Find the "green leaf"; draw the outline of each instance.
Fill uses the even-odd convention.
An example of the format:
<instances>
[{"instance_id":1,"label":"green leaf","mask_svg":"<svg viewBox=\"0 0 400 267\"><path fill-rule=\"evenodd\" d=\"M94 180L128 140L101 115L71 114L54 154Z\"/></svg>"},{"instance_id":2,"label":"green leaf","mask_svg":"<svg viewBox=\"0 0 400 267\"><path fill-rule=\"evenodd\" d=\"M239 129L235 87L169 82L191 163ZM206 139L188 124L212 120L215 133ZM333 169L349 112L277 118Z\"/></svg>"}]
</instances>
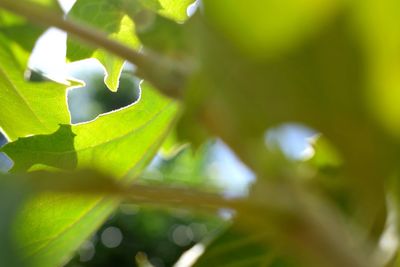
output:
<instances>
[{"instance_id":1,"label":"green leaf","mask_svg":"<svg viewBox=\"0 0 400 267\"><path fill-rule=\"evenodd\" d=\"M93 0L86 1L78 0L68 14L69 18L81 23L87 24L97 28L107 34L118 32L120 26L120 22L123 16L124 15L119 6L119 2L115 1L103 0L99 1ZM74 61L89 58L95 50L95 48L85 46L78 42L68 37L67 48L67 56L69 59Z\"/></svg>"},{"instance_id":2,"label":"green leaf","mask_svg":"<svg viewBox=\"0 0 400 267\"><path fill-rule=\"evenodd\" d=\"M134 18L138 26L136 32L141 42L145 47L161 54L176 58L182 58L184 53L188 51L188 36L185 30L184 25L176 23L176 22L156 14L152 14L144 11ZM140 19L144 25L140 26Z\"/></svg>"},{"instance_id":3,"label":"green leaf","mask_svg":"<svg viewBox=\"0 0 400 267\"><path fill-rule=\"evenodd\" d=\"M27 58L27 54L20 49L13 43L0 35L0 115L0 127L10 141L12 141L19 137L37 134L46 134L54 132L59 126L59 123L68 124L70 120L66 100L66 90L67 86L54 83L55 82L33 83L27 82L23 80Z\"/></svg>"},{"instance_id":4,"label":"green leaf","mask_svg":"<svg viewBox=\"0 0 400 267\"><path fill-rule=\"evenodd\" d=\"M370 108L386 131L397 138L400 136L400 106L399 102L400 96L400 63L397 59L400 52L400 8L397 0L385 0L383 1L358 1L354 2L355 8L356 27L358 27L367 63L368 78L367 97Z\"/></svg>"},{"instance_id":5,"label":"green leaf","mask_svg":"<svg viewBox=\"0 0 400 267\"><path fill-rule=\"evenodd\" d=\"M133 48L138 49L140 44L139 41L134 33L135 29L133 23L129 17L125 15L120 1L115 1L103 0L99 1L95 0L85 1L78 0L68 15L72 19L95 27L100 30L104 31L111 38L121 42ZM74 61L92 57L96 58L102 63L105 68L106 73L105 82L108 88L112 91L117 91L119 83L119 79L123 65L124 60L116 57L104 51L94 48L88 47L68 37L67 50L67 56L70 60Z\"/></svg>"},{"instance_id":6,"label":"green leaf","mask_svg":"<svg viewBox=\"0 0 400 267\"><path fill-rule=\"evenodd\" d=\"M98 50L94 53L93 57L98 59L105 69L106 75L104 81L108 88L112 91L117 91L119 84L119 80L121 73L125 60L112 55L102 50ZM128 16L124 16L121 21L119 31L110 35L110 38L114 39L118 41L122 42L135 48L139 48L140 43L136 36L132 34L134 32L135 28L134 24Z\"/></svg>"},{"instance_id":7,"label":"green leaf","mask_svg":"<svg viewBox=\"0 0 400 267\"><path fill-rule=\"evenodd\" d=\"M28 52L32 50L37 40L44 30L42 28L32 24L23 23L19 23L10 25L6 25L2 20L4 16L0 12L0 32L4 35L18 43L22 48Z\"/></svg>"},{"instance_id":8,"label":"green leaf","mask_svg":"<svg viewBox=\"0 0 400 267\"><path fill-rule=\"evenodd\" d=\"M323 133L330 141L341 156L346 167L343 174L352 193L353 216L355 220L377 238L384 224L386 200L382 177L387 177L392 167L388 168L388 156L396 145L375 125L374 119L365 107L365 83L368 74L363 71L364 58L354 34L347 24L349 18L339 15L333 19L316 35L304 41L301 46L295 46L290 52L273 57L259 58L255 61L253 57L238 50L235 46L235 41L216 31L208 17L197 14L186 24L193 34L198 54L199 71L188 84L186 91L186 113L182 118L180 135L198 142L203 140L205 133L211 133L220 137L246 160L256 173L263 177L276 176L266 168L271 165L266 160L264 141L265 130L283 123L294 122L305 124ZM287 168L282 168L282 173L287 173ZM218 5L216 1L209 5ZM358 155L362 150L362 158Z\"/></svg>"},{"instance_id":9,"label":"green leaf","mask_svg":"<svg viewBox=\"0 0 400 267\"><path fill-rule=\"evenodd\" d=\"M126 108L100 116L91 122L74 125L62 125L56 133L49 135L39 135L31 137L21 138L15 142L7 144L2 150L8 154L14 161L13 171L26 171L38 164L61 169L86 168L94 168L118 177L124 175L134 166L140 162L147 153L152 154L158 149L177 110L176 103L161 96L149 86L144 83L140 101Z\"/></svg>"},{"instance_id":10,"label":"green leaf","mask_svg":"<svg viewBox=\"0 0 400 267\"><path fill-rule=\"evenodd\" d=\"M257 0L241 1L222 0L218 1L210 0L205 0L203 1L206 18L223 34L234 41L239 48L252 56L264 58L285 51L298 45L303 39L319 30L330 17L336 11L339 1L331 0L308 0L304 1L284 0L277 0L261 1Z\"/></svg>"},{"instance_id":11,"label":"green leaf","mask_svg":"<svg viewBox=\"0 0 400 267\"><path fill-rule=\"evenodd\" d=\"M66 264L80 244L94 232L115 209L118 205L118 201L100 197L89 197L66 194L47 193L38 195L25 205L14 224L14 237L17 243L17 247L19 251L23 256L23 260L31 266L46 267L60 266Z\"/></svg>"},{"instance_id":12,"label":"green leaf","mask_svg":"<svg viewBox=\"0 0 400 267\"><path fill-rule=\"evenodd\" d=\"M158 5L154 5L154 3L151 7L150 5L146 4L146 2L150 2L151 3L153 1L140 0L141 3L145 6L153 10L158 12L159 14L176 21L181 22L185 21L188 17L187 12L187 8L196 0L182 0L178 1L174 0L158 0Z\"/></svg>"},{"instance_id":13,"label":"green leaf","mask_svg":"<svg viewBox=\"0 0 400 267\"><path fill-rule=\"evenodd\" d=\"M12 40L19 44L22 48L28 52L31 52L38 38L43 33L46 28L33 24L23 18L2 10L0 10L0 32ZM62 13L61 9L59 5L58 1L54 0L21 0L21 2L25 2L26 6L29 6L29 3L34 3L39 4L53 10L55 12Z\"/></svg>"},{"instance_id":14,"label":"green leaf","mask_svg":"<svg viewBox=\"0 0 400 267\"><path fill-rule=\"evenodd\" d=\"M314 137L311 142L314 152L313 156L308 160L309 163L322 170L339 168L343 163L343 161L338 153L329 141L325 137L320 135L321 136Z\"/></svg>"},{"instance_id":15,"label":"green leaf","mask_svg":"<svg viewBox=\"0 0 400 267\"><path fill-rule=\"evenodd\" d=\"M95 27L104 32L111 38L135 49L139 49L140 43L135 33L135 26L131 19L134 18L137 13L143 9L149 9L171 19L182 22L187 18L186 9L194 0L176 1L164 0L156 1L141 1L139 2L130 0L120 1L101 0L101 1L92 0L88 1L78 0L68 15L72 19ZM118 87L118 83L124 61L123 59L117 58L104 51L88 47L68 38L67 49L67 56L70 60L74 61L92 57L96 58L102 63L106 71L105 83L111 91L117 91ZM176 28L169 25L168 29L168 33L159 31L154 34L167 34L171 38L171 30L176 33ZM169 40L161 36L155 39L160 40ZM169 46L175 45L173 41Z\"/></svg>"},{"instance_id":16,"label":"green leaf","mask_svg":"<svg viewBox=\"0 0 400 267\"><path fill-rule=\"evenodd\" d=\"M61 126L59 130L51 135L40 135L20 139L15 142L7 144L3 149L14 161L15 165L13 171L32 170L49 166L59 168L92 168L117 177L121 177L129 173L123 181L129 181L136 176L155 154L166 136L176 116L178 106L174 101L169 100L155 92L150 86L143 84L140 101L131 106L99 117L92 122L69 126ZM17 237L22 250L25 254L25 260L31 262L36 266L46 267L57 266L67 261L73 252L107 217L117 205L117 201L100 197L94 198L71 196L67 194L46 194L38 197L26 206L15 228Z\"/></svg>"}]
</instances>

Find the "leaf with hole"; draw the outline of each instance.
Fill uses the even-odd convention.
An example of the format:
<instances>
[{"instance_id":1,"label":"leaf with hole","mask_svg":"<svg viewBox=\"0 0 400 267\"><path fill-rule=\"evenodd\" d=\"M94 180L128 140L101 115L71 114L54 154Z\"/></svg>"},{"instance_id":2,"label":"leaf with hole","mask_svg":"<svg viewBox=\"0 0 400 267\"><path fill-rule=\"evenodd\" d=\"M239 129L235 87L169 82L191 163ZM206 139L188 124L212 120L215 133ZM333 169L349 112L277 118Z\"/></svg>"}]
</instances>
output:
<instances>
[{"instance_id":1,"label":"leaf with hole","mask_svg":"<svg viewBox=\"0 0 400 267\"><path fill-rule=\"evenodd\" d=\"M13 172L53 168L63 169L81 169L92 168L120 179L124 177L123 181L128 182L137 176L155 154L162 143L174 121L177 114L178 106L176 102L165 98L157 93L148 84L142 84L142 96L138 102L126 108L107 114L102 115L93 121L76 125L62 125L54 134L46 135L38 135L19 139L6 145L2 150L8 154L14 162ZM114 209L119 201L101 197L78 197L67 194L42 194L27 204L15 227L17 240L25 256L25 260L31 262L36 266L42 267L59 265L66 262L71 256L73 252L89 235L94 232Z\"/></svg>"}]
</instances>

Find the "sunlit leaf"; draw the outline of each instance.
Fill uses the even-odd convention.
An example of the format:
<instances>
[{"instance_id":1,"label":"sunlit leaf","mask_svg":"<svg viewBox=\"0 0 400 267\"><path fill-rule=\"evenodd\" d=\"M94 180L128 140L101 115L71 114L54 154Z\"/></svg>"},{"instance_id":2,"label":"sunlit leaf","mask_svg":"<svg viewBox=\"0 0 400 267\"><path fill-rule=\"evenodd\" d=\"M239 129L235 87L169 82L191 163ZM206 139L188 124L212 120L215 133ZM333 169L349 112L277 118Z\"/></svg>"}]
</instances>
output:
<instances>
[{"instance_id":1,"label":"sunlit leaf","mask_svg":"<svg viewBox=\"0 0 400 267\"><path fill-rule=\"evenodd\" d=\"M158 4L156 5L150 6L145 2L151 2L153 1L140 0L140 1L144 6L149 7L158 12L162 15L171 19L181 22L188 18L187 12L187 8L196 0L182 0L178 1L172 0L158 0Z\"/></svg>"},{"instance_id":2,"label":"sunlit leaf","mask_svg":"<svg viewBox=\"0 0 400 267\"><path fill-rule=\"evenodd\" d=\"M172 57L179 58L186 52L189 45L187 44L188 40L188 37L185 31L184 25L175 22L169 19L163 17L159 15L154 14L142 13L148 16L148 21L145 26L141 27L138 24L137 34L140 40L144 47Z\"/></svg>"},{"instance_id":3,"label":"sunlit leaf","mask_svg":"<svg viewBox=\"0 0 400 267\"><path fill-rule=\"evenodd\" d=\"M39 135L20 139L7 145L3 149L15 162L14 171L20 171L38 169L47 166L66 169L75 168L93 168L120 178L129 172L127 179L130 180L136 176L155 154L165 137L176 115L177 109L176 103L161 96L147 85L142 85L142 95L139 102L129 107L101 116L92 122L69 126L61 126L59 130L52 135ZM104 220L116 206L117 201L100 197L92 198L71 196L67 194L48 194L40 196L26 206L16 226L16 234L21 248L25 254L26 261L32 262L37 266L51 266L63 264L70 258L73 252Z\"/></svg>"},{"instance_id":4,"label":"sunlit leaf","mask_svg":"<svg viewBox=\"0 0 400 267\"><path fill-rule=\"evenodd\" d=\"M133 23L129 17L125 16L122 4L118 1L103 0L99 1L94 0L90 1L83 1L79 0L73 7L68 16L77 21L94 26L108 34L110 38L121 42L133 48L139 49L139 42L134 33L135 29ZM96 58L102 63L105 68L106 73L105 82L108 87L111 91L117 91L119 83L119 79L124 62L124 60L116 57L104 51L95 49L97 48L88 47L78 42L73 39L69 38L67 46L67 56L70 60L74 61L92 57Z\"/></svg>"},{"instance_id":5,"label":"sunlit leaf","mask_svg":"<svg viewBox=\"0 0 400 267\"><path fill-rule=\"evenodd\" d=\"M54 132L59 126L59 123L68 124L70 120L66 102L66 90L67 86L54 83L55 82L31 83L24 80L24 74L27 58L27 54L14 45L8 40L0 35L0 111L1 115L0 122L0 127L10 140L14 140L19 137L36 134L46 134Z\"/></svg>"},{"instance_id":6,"label":"sunlit leaf","mask_svg":"<svg viewBox=\"0 0 400 267\"><path fill-rule=\"evenodd\" d=\"M186 10L193 0L177 1L164 0L146 1L130 1L132 0L118 1L103 0L99 1L82 1L78 0L68 15L72 19L82 23L91 25L104 32L111 38L135 49L139 48L140 44L135 34L135 26L131 19L139 12L144 9L149 9L173 20L181 22L188 18ZM69 38L67 48L67 57L73 61L91 57L97 58L103 65L106 71L105 83L111 91L117 91L119 78L123 66L124 60L115 57L106 52L85 46L76 41ZM165 41L169 39L175 40L176 36L170 30L167 32L155 32L154 35L162 35L157 37L151 36L153 39ZM169 38L164 38L167 33Z\"/></svg>"},{"instance_id":7,"label":"sunlit leaf","mask_svg":"<svg viewBox=\"0 0 400 267\"><path fill-rule=\"evenodd\" d=\"M91 0L93 1L77 1L71 10L68 14L68 17L77 21L78 22L87 24L97 28L108 34L117 33L120 27L120 22L124 14L123 13L118 2L110 1L106 0L98 1ZM96 49L94 48L85 46L71 38L68 38L67 49L67 57L73 61L89 58Z\"/></svg>"},{"instance_id":8,"label":"sunlit leaf","mask_svg":"<svg viewBox=\"0 0 400 267\"><path fill-rule=\"evenodd\" d=\"M45 30L46 28L31 23L24 18L15 15L5 11L0 10L0 32L20 45L24 49L28 52L31 52L33 48L35 43L39 37ZM25 2L27 7L31 3L36 3L46 7L56 12L61 13L61 9L57 0L21 0L21 2Z\"/></svg>"},{"instance_id":9,"label":"sunlit leaf","mask_svg":"<svg viewBox=\"0 0 400 267\"><path fill-rule=\"evenodd\" d=\"M2 150L8 154L14 161L15 165L13 171L26 171L38 164L63 169L67 169L91 167L117 176L123 175L142 160L146 153L152 154L157 149L167 132L166 130L174 117L177 108L175 102L167 100L156 93L149 86L143 85L142 90L142 95L138 103L123 109L103 115L91 122L68 126L70 125L61 126L58 131L50 135L39 135L20 139L15 142L7 144ZM20 153L22 149L25 153Z\"/></svg>"},{"instance_id":10,"label":"sunlit leaf","mask_svg":"<svg viewBox=\"0 0 400 267\"><path fill-rule=\"evenodd\" d=\"M106 52L102 50L97 50L93 55L93 57L98 59L102 64L105 68L106 74L104 81L107 86L110 90L115 92L119 86L119 80L123 66L125 61L117 57L113 56ZM119 31L110 35L110 39L111 38L131 46L135 48L139 48L139 41L136 36L131 33L135 30L133 22L129 18L128 16L124 16L121 21Z\"/></svg>"}]
</instances>

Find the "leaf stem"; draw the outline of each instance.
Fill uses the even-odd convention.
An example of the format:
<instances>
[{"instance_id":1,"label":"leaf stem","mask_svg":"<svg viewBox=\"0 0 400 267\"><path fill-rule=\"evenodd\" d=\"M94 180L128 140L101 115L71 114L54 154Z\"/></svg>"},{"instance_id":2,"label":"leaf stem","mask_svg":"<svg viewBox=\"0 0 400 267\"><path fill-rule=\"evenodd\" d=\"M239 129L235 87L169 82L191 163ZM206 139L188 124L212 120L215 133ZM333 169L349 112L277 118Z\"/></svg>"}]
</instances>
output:
<instances>
[{"instance_id":1,"label":"leaf stem","mask_svg":"<svg viewBox=\"0 0 400 267\"><path fill-rule=\"evenodd\" d=\"M115 55L125 59L138 67L139 71L139 76L149 81L165 94L176 97L180 95L187 73L187 69L181 63L161 55L153 53L140 53L121 43L108 38L106 34L92 27L75 22L67 18L64 18L62 14L53 11L41 5L26 1L17 0L0 0L0 8L4 9L23 17L35 23L43 26L54 27L61 29L91 46L102 48Z\"/></svg>"}]
</instances>

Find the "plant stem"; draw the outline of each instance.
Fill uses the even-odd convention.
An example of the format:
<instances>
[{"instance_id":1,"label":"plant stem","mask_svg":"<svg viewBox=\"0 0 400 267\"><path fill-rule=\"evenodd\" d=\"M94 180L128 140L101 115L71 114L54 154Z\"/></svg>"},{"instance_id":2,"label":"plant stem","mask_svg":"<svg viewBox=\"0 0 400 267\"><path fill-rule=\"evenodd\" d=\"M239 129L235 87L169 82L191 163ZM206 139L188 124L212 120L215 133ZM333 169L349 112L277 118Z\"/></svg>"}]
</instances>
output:
<instances>
[{"instance_id":1,"label":"plant stem","mask_svg":"<svg viewBox=\"0 0 400 267\"><path fill-rule=\"evenodd\" d=\"M139 70L139 74L142 78L146 79L167 95L174 96L180 96L184 81L188 72L180 63L160 55L153 53L140 53L121 43L108 38L105 33L87 25L79 24L67 18L63 18L63 15L37 4L26 1L18 0L0 0L0 7L6 10L21 16L37 24L49 27L55 27L63 30L91 46L102 48L113 54L129 61L137 66Z\"/></svg>"},{"instance_id":2,"label":"plant stem","mask_svg":"<svg viewBox=\"0 0 400 267\"><path fill-rule=\"evenodd\" d=\"M128 201L134 203L149 203L164 206L179 206L197 210L206 210L217 211L221 209L229 209L235 212L238 223L245 231L251 232L255 229L262 229L263 232L268 231L264 241L268 246L272 239L286 244L300 257L304 257L306 261L311 259L319 266L366 267L378 266L373 258L362 249L368 245L360 243L360 239L356 236L350 236L348 226L341 223L340 216L330 207L311 197L306 192L294 190L286 185L279 185L268 182L258 184L262 193L262 197L253 196L249 198L242 198L228 199L220 195L204 192L191 188L182 188L139 184L133 185L122 185L111 179L92 172L72 175L70 173L58 174L60 179L56 179L49 173L40 172L30 181L30 185L37 191L46 191L102 195Z\"/></svg>"}]
</instances>

